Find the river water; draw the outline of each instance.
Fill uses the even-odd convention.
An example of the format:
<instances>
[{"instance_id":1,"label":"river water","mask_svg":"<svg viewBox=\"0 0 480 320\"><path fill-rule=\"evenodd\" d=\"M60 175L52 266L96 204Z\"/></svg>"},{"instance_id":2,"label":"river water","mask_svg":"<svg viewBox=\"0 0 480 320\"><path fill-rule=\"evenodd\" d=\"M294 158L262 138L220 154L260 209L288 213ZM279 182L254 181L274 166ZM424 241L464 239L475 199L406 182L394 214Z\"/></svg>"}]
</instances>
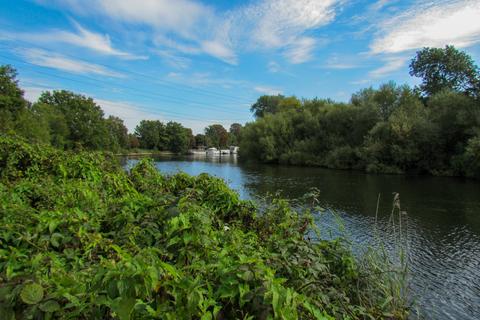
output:
<instances>
[{"instance_id":1,"label":"river water","mask_svg":"<svg viewBox=\"0 0 480 320\"><path fill-rule=\"evenodd\" d=\"M185 156L183 157L163 157L155 159L157 168L168 174L182 171L192 175L206 173L222 178L245 199L253 199L277 192L283 197L290 199L297 199L313 188L320 189L320 205L337 213L342 219L346 232L355 244L366 245L373 239L375 220L387 222L392 210L393 193L400 193L401 208L406 211L405 237L407 238L412 302L413 300L422 319L480 319L480 181L452 178L419 176L374 175L357 172L333 170L320 168L300 167L242 163L232 156L211 158L200 156ZM325 214L319 214L318 223L331 224L331 219L325 218ZM127 166L133 165L137 160L128 158ZM378 214L376 214L377 198L380 193ZM389 233L381 236L388 240Z\"/></svg>"}]
</instances>

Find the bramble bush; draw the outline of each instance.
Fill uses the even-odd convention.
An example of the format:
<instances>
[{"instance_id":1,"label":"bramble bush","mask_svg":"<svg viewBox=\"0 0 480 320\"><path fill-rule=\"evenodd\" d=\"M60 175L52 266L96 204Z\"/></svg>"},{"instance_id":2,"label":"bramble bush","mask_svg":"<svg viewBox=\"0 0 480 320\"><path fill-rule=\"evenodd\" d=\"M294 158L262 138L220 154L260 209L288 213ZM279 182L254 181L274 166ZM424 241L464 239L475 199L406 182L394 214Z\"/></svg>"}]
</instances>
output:
<instances>
[{"instance_id":1,"label":"bramble bush","mask_svg":"<svg viewBox=\"0 0 480 320\"><path fill-rule=\"evenodd\" d=\"M0 136L0 315L2 320L23 319L326 319L351 319L406 318L408 310L379 283L387 274L358 263L342 239L325 241L308 239L315 229L311 213L294 211L285 200L275 199L260 211L254 202L244 201L221 180L207 175L194 177L183 174L167 176L158 171L150 160L143 160L127 172L122 168L114 156L102 153L76 153L59 151L45 145L30 145L15 137Z\"/></svg>"}]
</instances>

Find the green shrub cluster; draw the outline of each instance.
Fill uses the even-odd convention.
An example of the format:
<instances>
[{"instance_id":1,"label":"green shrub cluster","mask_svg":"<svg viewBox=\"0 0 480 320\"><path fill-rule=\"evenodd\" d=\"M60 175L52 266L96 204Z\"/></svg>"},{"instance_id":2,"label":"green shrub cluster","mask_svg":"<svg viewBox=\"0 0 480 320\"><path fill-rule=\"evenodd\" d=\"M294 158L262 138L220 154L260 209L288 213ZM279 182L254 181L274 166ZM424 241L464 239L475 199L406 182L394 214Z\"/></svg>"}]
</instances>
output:
<instances>
[{"instance_id":1,"label":"green shrub cluster","mask_svg":"<svg viewBox=\"0 0 480 320\"><path fill-rule=\"evenodd\" d=\"M300 100L295 97L273 96L261 96L251 108L256 118L256 122L248 123L242 131L240 150L242 157L263 162L320 166L332 168L361 170L372 173L407 173L458 176L480 178L480 78L480 70L469 55L450 46L443 48L425 48L417 52L410 65L410 75L422 78L422 84L413 88L407 85L399 86L392 82L381 85L378 89L366 88L352 95L349 103L340 103L327 99L306 99Z\"/></svg>"},{"instance_id":2,"label":"green shrub cluster","mask_svg":"<svg viewBox=\"0 0 480 320\"><path fill-rule=\"evenodd\" d=\"M268 163L320 166L339 169L352 169L375 173L408 173L459 176L480 178L480 162L475 160L480 156L479 140L480 136L480 99L469 97L457 92L443 91L432 96L424 102L416 92L405 86L399 87L391 83L377 89L365 89L353 96L351 103L337 103L330 100L296 100L294 104L291 98L280 98L282 108L258 118L243 129L240 150L242 157Z\"/></svg>"},{"instance_id":3,"label":"green shrub cluster","mask_svg":"<svg viewBox=\"0 0 480 320\"><path fill-rule=\"evenodd\" d=\"M343 241L313 241L309 239L314 227L311 214L294 212L284 200L275 199L260 212L254 203L240 200L238 194L227 187L222 180L205 175L194 177L183 174L168 176L161 174L149 160L142 161L128 172L119 166L115 158L107 154L62 152L42 145L31 145L14 138L2 136L0 142L0 310L1 320L26 319L309 319L405 318L406 307L378 281L388 274L366 268L354 258Z\"/></svg>"}]
</instances>

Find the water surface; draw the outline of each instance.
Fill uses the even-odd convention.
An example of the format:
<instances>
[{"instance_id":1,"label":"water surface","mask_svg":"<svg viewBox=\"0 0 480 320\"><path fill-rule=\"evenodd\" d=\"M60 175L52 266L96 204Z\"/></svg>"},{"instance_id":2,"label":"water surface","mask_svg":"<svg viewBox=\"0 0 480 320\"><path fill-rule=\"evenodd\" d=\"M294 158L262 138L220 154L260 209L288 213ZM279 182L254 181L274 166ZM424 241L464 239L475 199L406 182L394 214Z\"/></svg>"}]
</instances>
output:
<instances>
[{"instance_id":1,"label":"water surface","mask_svg":"<svg viewBox=\"0 0 480 320\"><path fill-rule=\"evenodd\" d=\"M361 245L372 241L376 216L377 197L380 193L378 220L384 223L388 221L392 208L393 192L399 192L401 200L401 208L407 212L406 216L408 252L411 273L412 295L424 319L480 319L480 181L452 178L420 176L375 175L358 172L333 170L320 168L298 167L242 163L235 157L208 158L200 156L162 157L156 159L156 165L159 170L168 174L182 171L192 175L207 173L222 178L245 199L252 199L279 192L282 197L293 199L298 198L313 188L319 188L321 205L338 213L343 219L346 230L353 242ZM318 218L320 224L328 224L332 221L323 215ZM128 159L127 166L133 165L137 160ZM381 236L388 241L389 233Z\"/></svg>"}]
</instances>

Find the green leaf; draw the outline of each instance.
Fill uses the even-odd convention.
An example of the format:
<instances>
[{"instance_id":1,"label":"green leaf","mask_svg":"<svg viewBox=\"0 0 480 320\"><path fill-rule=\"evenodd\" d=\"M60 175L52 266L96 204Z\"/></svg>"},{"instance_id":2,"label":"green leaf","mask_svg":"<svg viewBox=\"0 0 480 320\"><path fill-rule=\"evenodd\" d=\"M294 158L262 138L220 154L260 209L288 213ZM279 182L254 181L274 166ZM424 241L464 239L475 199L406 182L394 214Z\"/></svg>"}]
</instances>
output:
<instances>
[{"instance_id":1,"label":"green leaf","mask_svg":"<svg viewBox=\"0 0 480 320\"><path fill-rule=\"evenodd\" d=\"M45 312L49 312L52 313L56 311L60 310L60 306L58 302L54 300L49 300L39 306L40 309Z\"/></svg>"},{"instance_id":2,"label":"green leaf","mask_svg":"<svg viewBox=\"0 0 480 320\"><path fill-rule=\"evenodd\" d=\"M134 308L136 303L136 299L134 298L118 298L113 301L110 305L111 309L117 314L120 319L121 320L130 320L131 316L131 314Z\"/></svg>"},{"instance_id":3,"label":"green leaf","mask_svg":"<svg viewBox=\"0 0 480 320\"><path fill-rule=\"evenodd\" d=\"M55 233L51 235L50 241L52 245L53 246L57 248L60 246L60 240L63 239L63 235L59 233Z\"/></svg>"},{"instance_id":4,"label":"green leaf","mask_svg":"<svg viewBox=\"0 0 480 320\"><path fill-rule=\"evenodd\" d=\"M33 305L38 303L43 299L44 293L43 288L39 284L33 283L25 285L20 294L20 296L23 302Z\"/></svg>"},{"instance_id":5,"label":"green leaf","mask_svg":"<svg viewBox=\"0 0 480 320\"><path fill-rule=\"evenodd\" d=\"M5 306L0 306L0 315L3 317L0 319L5 320L15 320L15 313L12 308Z\"/></svg>"}]
</instances>

